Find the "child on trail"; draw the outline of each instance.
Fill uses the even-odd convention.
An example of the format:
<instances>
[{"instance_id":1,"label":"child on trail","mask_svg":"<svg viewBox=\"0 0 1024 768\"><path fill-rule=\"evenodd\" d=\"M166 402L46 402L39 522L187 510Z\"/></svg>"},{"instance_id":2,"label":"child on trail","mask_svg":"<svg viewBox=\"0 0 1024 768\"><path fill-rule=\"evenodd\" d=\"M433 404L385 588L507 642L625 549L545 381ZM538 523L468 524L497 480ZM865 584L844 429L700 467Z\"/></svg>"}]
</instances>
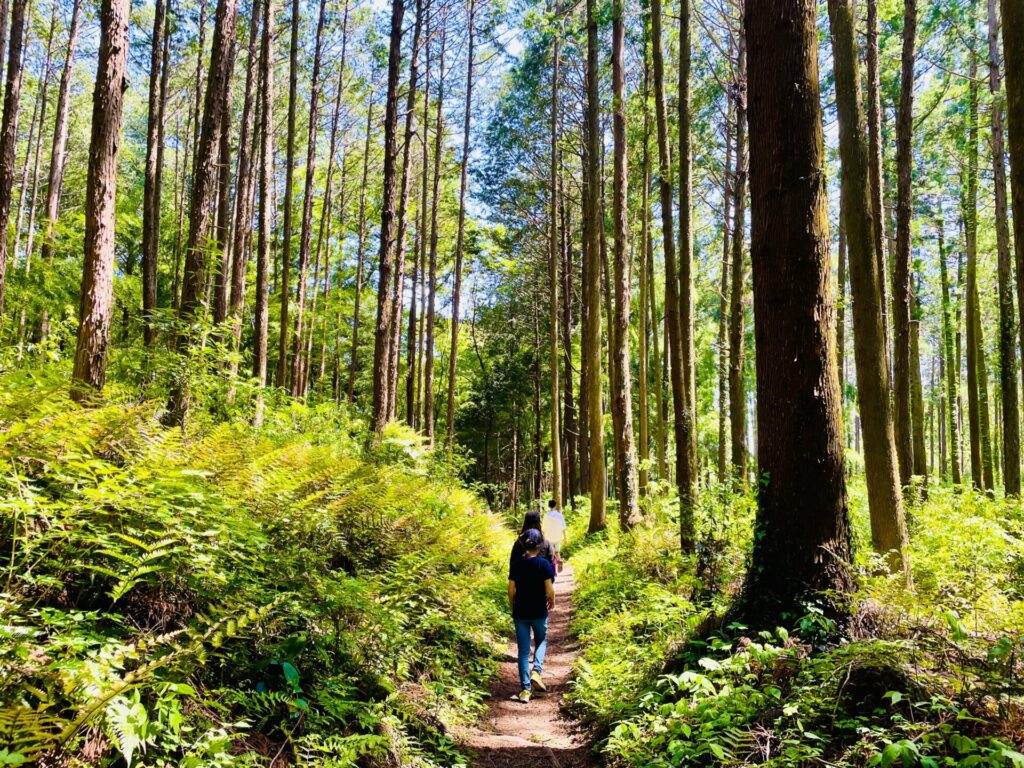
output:
<instances>
[{"instance_id":1,"label":"child on trail","mask_svg":"<svg viewBox=\"0 0 1024 768\"><path fill-rule=\"evenodd\" d=\"M548 503L549 508L545 516L543 526L547 539L551 546L553 553L556 572L560 573L562 569L562 560L561 549L562 545L567 543L567 525L563 514L558 508L555 500L551 499Z\"/></svg>"},{"instance_id":2,"label":"child on trail","mask_svg":"<svg viewBox=\"0 0 1024 768\"><path fill-rule=\"evenodd\" d=\"M525 554L525 549L522 538L528 530L535 530L541 535L541 542L539 547L540 555L554 567L555 560L554 553L551 545L544 537L541 525L541 513L535 510L530 510L525 515L519 538L514 542L510 555L510 566Z\"/></svg>"},{"instance_id":3,"label":"child on trail","mask_svg":"<svg viewBox=\"0 0 1024 768\"><path fill-rule=\"evenodd\" d=\"M547 640L547 627L548 611L554 607L555 599L553 584L555 575L551 563L541 555L540 547L544 540L540 530L529 528L520 537L524 550L523 556L513 561L509 570L508 595L516 632L518 667L521 689L514 698L523 703L530 701L534 685L540 691L547 691L542 676ZM530 662L531 640L534 646L532 670Z\"/></svg>"}]
</instances>

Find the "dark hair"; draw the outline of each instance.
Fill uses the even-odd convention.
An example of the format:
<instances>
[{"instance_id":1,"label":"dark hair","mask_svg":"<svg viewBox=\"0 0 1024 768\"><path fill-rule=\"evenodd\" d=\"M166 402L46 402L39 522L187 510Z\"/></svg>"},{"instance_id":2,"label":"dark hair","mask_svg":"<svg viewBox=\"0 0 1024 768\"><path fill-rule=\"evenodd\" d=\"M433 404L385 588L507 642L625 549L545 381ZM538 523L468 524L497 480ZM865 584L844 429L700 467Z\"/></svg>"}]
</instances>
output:
<instances>
[{"instance_id":1,"label":"dark hair","mask_svg":"<svg viewBox=\"0 0 1024 768\"><path fill-rule=\"evenodd\" d=\"M530 510L525 515L521 531L523 533L530 529L542 530L540 513L535 510Z\"/></svg>"},{"instance_id":2,"label":"dark hair","mask_svg":"<svg viewBox=\"0 0 1024 768\"><path fill-rule=\"evenodd\" d=\"M555 509L557 507L555 499L551 498L548 503L548 507L551 509Z\"/></svg>"}]
</instances>

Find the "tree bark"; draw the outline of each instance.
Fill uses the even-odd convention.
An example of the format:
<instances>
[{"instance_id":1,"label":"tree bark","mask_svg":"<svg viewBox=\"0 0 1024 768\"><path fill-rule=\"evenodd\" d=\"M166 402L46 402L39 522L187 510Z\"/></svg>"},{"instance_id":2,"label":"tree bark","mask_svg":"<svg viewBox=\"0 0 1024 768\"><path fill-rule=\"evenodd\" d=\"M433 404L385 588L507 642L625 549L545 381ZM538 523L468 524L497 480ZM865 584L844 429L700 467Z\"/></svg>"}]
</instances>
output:
<instances>
[{"instance_id":1,"label":"tree bark","mask_svg":"<svg viewBox=\"0 0 1024 768\"><path fill-rule=\"evenodd\" d=\"M280 283L280 314L279 351L277 363L276 385L281 388L288 388L288 346L290 322L290 308L293 208L298 64L298 36L301 17L299 0L292 0L289 55L289 91L287 125L285 182Z\"/></svg>"},{"instance_id":2,"label":"tree bark","mask_svg":"<svg viewBox=\"0 0 1024 768\"><path fill-rule=\"evenodd\" d=\"M630 351L631 273L627 241L629 236L627 209L628 188L627 131L625 80L625 26L623 0L612 0L612 46L613 116L613 213L614 313L613 368L615 372L613 385L612 406L619 414L620 430L617 461L620 471L619 523L622 529L629 529L641 521L638 499L637 462L633 428Z\"/></svg>"},{"instance_id":3,"label":"tree bark","mask_svg":"<svg viewBox=\"0 0 1024 768\"><path fill-rule=\"evenodd\" d=\"M944 245L944 225L941 218L936 222L938 255L942 298L942 339L946 386L946 393L948 428L948 450L950 461L950 468L953 485L962 484L961 469L959 427L957 415L960 397L958 388L959 356L956 350L954 338L954 324L946 255Z\"/></svg>"},{"instance_id":4,"label":"tree bark","mask_svg":"<svg viewBox=\"0 0 1024 768\"><path fill-rule=\"evenodd\" d=\"M889 397L889 377L886 362L880 287L883 277L878 273L872 209L868 147L863 131L864 118L860 95L860 80L855 48L853 16L849 0L829 0L828 5L834 54L842 172L842 198L844 223L846 228L853 307L855 354L859 403L865 442L865 462L873 544L876 551L885 555L892 571L902 569L906 579L910 578L907 537L896 457Z\"/></svg>"},{"instance_id":5,"label":"tree bark","mask_svg":"<svg viewBox=\"0 0 1024 768\"><path fill-rule=\"evenodd\" d=\"M399 279L395 272L395 212L397 188L397 138L399 103L399 78L401 66L401 43L404 8L404 0L392 0L392 8L387 83L387 97L384 126L385 134L379 258L379 278L378 282L373 377L372 428L379 435L389 419L388 405L390 401L388 368L392 330L392 280Z\"/></svg>"},{"instance_id":6,"label":"tree bark","mask_svg":"<svg viewBox=\"0 0 1024 768\"><path fill-rule=\"evenodd\" d=\"M429 119L431 48L431 30L428 23L426 34L426 44L422 115L423 125L421 140L420 194L416 240L417 249L414 257L408 340L407 349L406 392L406 420L414 429L419 428L418 387L421 368L420 361L422 342L422 315L418 316L417 295L417 282L423 282L427 242L429 159L428 123Z\"/></svg>"},{"instance_id":7,"label":"tree bark","mask_svg":"<svg viewBox=\"0 0 1024 768\"><path fill-rule=\"evenodd\" d=\"M739 42L736 90L736 174L731 266L731 286L729 332L729 398L731 461L733 478L739 488L745 488L747 484L746 409L746 393L744 371L744 297L745 281L743 250L747 167L746 158L746 55L745 40L741 37ZM740 0L741 18L744 11L744 0Z\"/></svg>"},{"instance_id":8,"label":"tree bark","mask_svg":"<svg viewBox=\"0 0 1024 768\"><path fill-rule=\"evenodd\" d=\"M911 282L911 225L913 198L912 181L912 148L915 39L917 22L916 0L904 0L904 22L902 46L900 95L897 116L897 161L896 251L894 259L893 292L893 389L894 429L901 485L909 485L914 468L913 437L911 395L914 382L920 387L920 371L915 374L911 366L912 287Z\"/></svg>"},{"instance_id":9,"label":"tree bark","mask_svg":"<svg viewBox=\"0 0 1024 768\"><path fill-rule=\"evenodd\" d=\"M443 153L444 116L443 116L446 40L445 28L442 26L442 35L440 43L439 68L437 91L437 106L433 154L433 173L431 199L429 258L428 276L429 294L427 306L424 375L424 430L430 447L434 445L435 429L435 345L438 241L439 237L438 218L441 188L441 172Z\"/></svg>"},{"instance_id":10,"label":"tree bark","mask_svg":"<svg viewBox=\"0 0 1024 768\"><path fill-rule=\"evenodd\" d=\"M93 112L85 206L84 260L78 335L70 397L79 402L87 400L104 385L111 323L115 245L114 229L117 171L128 48L129 0L103 0L100 12L101 28L93 102ZM8 106L13 95L15 105L20 75L20 41L22 29L22 15L16 11L12 16L11 53L8 71L8 88L4 114L4 127L8 122ZM15 9L24 4L24 0L15 0ZM12 92L12 74L15 81Z\"/></svg>"},{"instance_id":11,"label":"tree bark","mask_svg":"<svg viewBox=\"0 0 1024 768\"><path fill-rule=\"evenodd\" d=\"M639 494L644 498L648 492L650 457L650 421L648 317L649 294L654 290L648 277L650 261L653 257L651 245L651 220L650 197L651 174L650 151L650 110L649 13L644 13L644 46L642 162L641 216L641 259L639 267L639 358L638 362L639 398ZM724 425L720 416L720 466L724 470ZM728 211L728 179L725 186L725 207ZM720 344L724 342L723 333L719 333ZM726 160L726 176L731 164ZM727 236L727 225L722 229ZM723 265L723 280L726 273ZM725 413L720 407L720 414ZM721 315L724 321L724 310Z\"/></svg>"},{"instance_id":12,"label":"tree bark","mask_svg":"<svg viewBox=\"0 0 1024 768\"><path fill-rule=\"evenodd\" d=\"M882 120L879 51L879 35L878 0L867 0L867 42L866 59L868 79L868 132L870 165L871 215L874 222L873 248L877 272L880 277L879 285L884 346L884 358L888 369L890 362L890 335L888 284L886 221L883 201L885 196L883 165Z\"/></svg>"},{"instance_id":13,"label":"tree bark","mask_svg":"<svg viewBox=\"0 0 1024 768\"><path fill-rule=\"evenodd\" d=\"M366 220L366 197L368 182L369 160L372 128L373 106L372 93L368 101L361 186L357 230L357 265L353 313L352 336L347 394L350 403L355 403L355 380L358 367L359 333L360 327L360 304L365 264Z\"/></svg>"},{"instance_id":14,"label":"tree bark","mask_svg":"<svg viewBox=\"0 0 1024 768\"><path fill-rule=\"evenodd\" d=\"M606 528L605 465L604 430L602 404L601 358L602 319L601 302L601 242L602 238L601 193L601 162L599 112L598 24L596 14L595 0L586 0L587 39L585 136L586 146L585 161L588 167L586 208L584 220L587 243L585 272L587 313L584 319L583 333L588 359L587 375L582 384L586 389L588 414L590 510L589 531L593 533Z\"/></svg>"},{"instance_id":15,"label":"tree bark","mask_svg":"<svg viewBox=\"0 0 1024 768\"><path fill-rule=\"evenodd\" d=\"M1006 80L1006 109L1010 163L1010 183L1013 217L1018 313L1021 351L1024 355L1024 5L1014 0L1000 0L1002 23L1003 49Z\"/></svg>"},{"instance_id":16,"label":"tree bark","mask_svg":"<svg viewBox=\"0 0 1024 768\"><path fill-rule=\"evenodd\" d=\"M166 30L167 0L156 0L150 62L149 93L142 232L142 252L144 332L144 342L148 347L156 341L156 329L153 323L153 315L157 307L157 269L160 222L160 192L162 177L162 169L159 164L164 113L164 99L165 91L162 87L164 64L163 58L164 50L163 40ZM78 13L79 0L75 4L74 14Z\"/></svg>"},{"instance_id":17,"label":"tree bark","mask_svg":"<svg viewBox=\"0 0 1024 768\"><path fill-rule=\"evenodd\" d=\"M995 191L995 223L997 244L999 320L1000 388L1002 395L1002 445L1004 464L1003 480L1006 496L1019 496L1021 488L1020 467L1020 432L1016 367L1015 330L1015 316L1013 294L1013 257L1010 250L1003 127L1003 105L999 59L998 22L996 0L988 0L989 83L992 96L991 119L993 179ZM1024 280L1024 274L1018 273L1018 281ZM1024 248L1024 244L1018 244L1018 253Z\"/></svg>"},{"instance_id":18,"label":"tree bark","mask_svg":"<svg viewBox=\"0 0 1024 768\"><path fill-rule=\"evenodd\" d=\"M0 317L4 310L6 287L6 273L10 247L8 233L11 211L17 139L17 127L23 64L22 53L25 31L25 21L27 0L13 0L10 21L10 36L2 118L0 122ZM102 355L104 359L100 365L105 369L105 344L104 340ZM98 386L102 387L103 374L101 372ZM103 204L97 200L95 205L103 209ZM98 179L97 184L104 184L105 180ZM109 336L109 317L106 330ZM102 215L98 210L93 216ZM116 37L114 42L120 43L120 39ZM118 114L118 128L121 121Z\"/></svg>"},{"instance_id":19,"label":"tree bark","mask_svg":"<svg viewBox=\"0 0 1024 768\"><path fill-rule=\"evenodd\" d=\"M554 33L552 56L550 121L549 233L548 254L550 347L549 362L550 390L550 409L552 484L552 497L558 509L563 508L561 448L562 431L560 420L559 398L560 392L559 369L559 316L558 307L560 244L558 222L559 208L558 193L559 143L558 128L560 48L560 29Z\"/></svg>"},{"instance_id":20,"label":"tree bark","mask_svg":"<svg viewBox=\"0 0 1024 768\"><path fill-rule=\"evenodd\" d=\"M751 216L751 257L754 297L759 475L768 479L760 488L752 559L737 614L753 626L771 628L805 614L807 601L823 605L827 614L842 620L846 609L842 596L852 589L850 524L848 518L839 391L835 364L834 307L831 293L825 168L817 60L816 3L812 0L748 0L745 24L749 61L749 101Z\"/></svg>"},{"instance_id":21,"label":"tree bark","mask_svg":"<svg viewBox=\"0 0 1024 768\"><path fill-rule=\"evenodd\" d=\"M446 436L446 446L450 452L454 444L454 427L456 380L458 349L459 313L464 253L466 200L467 188L474 59L476 0L469 1L466 89L460 181L459 208L455 255L454 282L453 288L447 399Z\"/></svg>"}]
</instances>

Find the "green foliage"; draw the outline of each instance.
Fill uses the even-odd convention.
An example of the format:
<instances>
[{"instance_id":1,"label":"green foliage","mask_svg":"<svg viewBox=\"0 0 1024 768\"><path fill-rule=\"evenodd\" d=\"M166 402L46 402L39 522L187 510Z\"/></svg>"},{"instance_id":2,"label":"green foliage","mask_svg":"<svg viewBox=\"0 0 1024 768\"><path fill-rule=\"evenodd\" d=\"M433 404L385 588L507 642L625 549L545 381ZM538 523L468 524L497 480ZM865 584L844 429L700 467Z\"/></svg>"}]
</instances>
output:
<instances>
[{"instance_id":1,"label":"green foliage","mask_svg":"<svg viewBox=\"0 0 1024 768\"><path fill-rule=\"evenodd\" d=\"M0 763L71 758L89 764L220 766L264 764L280 753L302 765L455 765L460 763L449 729L477 714L495 663L492 644L503 615L495 579L508 537L470 492L447 487L452 472L403 429L390 431L372 456L364 454L365 427L332 405L310 408L293 402L268 409L263 430L196 417L186 432L160 427L157 403L126 401L83 410L68 402L58 378L13 373L0 379L0 551L4 552L0 617Z\"/></svg>"},{"instance_id":2,"label":"green foliage","mask_svg":"<svg viewBox=\"0 0 1024 768\"><path fill-rule=\"evenodd\" d=\"M1019 506L965 491L930 488L928 499L911 505L909 514L916 590L907 591L900 577L887 575L877 557L862 545L855 560L862 587L845 641L823 643L819 616L812 611L791 631L752 634L738 624L715 630L742 576L754 500L742 496L704 502L700 512L703 539L696 559L680 558L669 499L648 500L648 522L632 535L612 532L577 540L573 555L579 583L574 626L583 647L570 697L574 710L591 726L609 763L614 766L895 766L1021 766L1024 701L1019 683L1024 630L1021 596L1021 519ZM857 541L868 540L862 485L854 481L852 499ZM716 574L708 590L694 577L697 571Z\"/></svg>"}]
</instances>

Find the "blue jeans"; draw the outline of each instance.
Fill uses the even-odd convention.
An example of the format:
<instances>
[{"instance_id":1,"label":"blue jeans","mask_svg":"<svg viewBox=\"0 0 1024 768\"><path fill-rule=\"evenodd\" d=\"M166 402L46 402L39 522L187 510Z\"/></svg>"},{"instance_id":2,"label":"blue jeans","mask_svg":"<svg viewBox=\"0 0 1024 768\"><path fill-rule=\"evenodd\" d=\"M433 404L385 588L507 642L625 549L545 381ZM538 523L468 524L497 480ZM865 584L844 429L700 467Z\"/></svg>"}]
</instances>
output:
<instances>
[{"instance_id":1,"label":"blue jeans","mask_svg":"<svg viewBox=\"0 0 1024 768\"><path fill-rule=\"evenodd\" d=\"M522 690L531 691L530 670L531 629L535 646L533 662L533 669L538 675L542 673L547 641L547 617L539 619L514 619L518 652L518 668Z\"/></svg>"}]
</instances>

